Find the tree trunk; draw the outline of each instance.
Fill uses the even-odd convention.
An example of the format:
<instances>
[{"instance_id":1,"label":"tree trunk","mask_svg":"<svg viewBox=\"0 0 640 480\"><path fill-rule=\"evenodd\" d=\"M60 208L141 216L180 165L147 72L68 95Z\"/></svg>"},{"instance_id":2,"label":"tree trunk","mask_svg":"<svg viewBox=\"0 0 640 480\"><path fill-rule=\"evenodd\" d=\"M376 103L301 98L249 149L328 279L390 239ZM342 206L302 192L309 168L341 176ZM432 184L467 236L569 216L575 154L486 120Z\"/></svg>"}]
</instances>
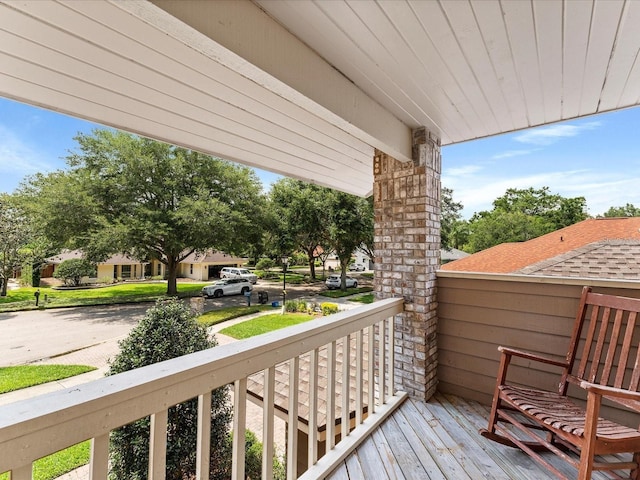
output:
<instances>
[{"instance_id":1,"label":"tree trunk","mask_svg":"<svg viewBox=\"0 0 640 480\"><path fill-rule=\"evenodd\" d=\"M7 296L7 283L8 283L4 277L0 277L0 296L5 297Z\"/></svg>"},{"instance_id":2,"label":"tree trunk","mask_svg":"<svg viewBox=\"0 0 640 480\"><path fill-rule=\"evenodd\" d=\"M175 256L167 255L167 295L173 296L177 296L177 271L178 263Z\"/></svg>"}]
</instances>

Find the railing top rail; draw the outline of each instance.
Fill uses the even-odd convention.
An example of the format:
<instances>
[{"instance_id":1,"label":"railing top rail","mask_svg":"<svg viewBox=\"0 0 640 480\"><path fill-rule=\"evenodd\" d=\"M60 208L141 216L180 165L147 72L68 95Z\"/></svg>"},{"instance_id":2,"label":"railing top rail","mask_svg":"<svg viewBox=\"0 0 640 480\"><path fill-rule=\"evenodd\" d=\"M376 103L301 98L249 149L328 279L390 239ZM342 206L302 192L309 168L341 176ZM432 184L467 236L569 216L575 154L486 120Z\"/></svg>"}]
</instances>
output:
<instances>
[{"instance_id":1,"label":"railing top rail","mask_svg":"<svg viewBox=\"0 0 640 480\"><path fill-rule=\"evenodd\" d=\"M169 407L302 354L400 313L403 308L403 301L400 297L383 300L308 322L241 341L231 343L98 380L83 385L0 407L0 466L12 469L61 448L107 433L113 429ZM63 445L57 435L62 429L66 432Z\"/></svg>"}]
</instances>

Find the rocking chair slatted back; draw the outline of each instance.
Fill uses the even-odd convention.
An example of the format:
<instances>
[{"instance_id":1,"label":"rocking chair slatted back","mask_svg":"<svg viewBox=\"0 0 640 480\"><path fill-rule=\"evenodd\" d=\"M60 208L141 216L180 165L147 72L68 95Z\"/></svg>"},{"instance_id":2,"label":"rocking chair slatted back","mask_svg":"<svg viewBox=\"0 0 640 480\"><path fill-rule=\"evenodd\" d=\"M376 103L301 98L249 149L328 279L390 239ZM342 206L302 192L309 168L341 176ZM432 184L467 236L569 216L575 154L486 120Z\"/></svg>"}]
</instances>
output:
<instances>
[{"instance_id":1,"label":"rocking chair slatted back","mask_svg":"<svg viewBox=\"0 0 640 480\"><path fill-rule=\"evenodd\" d=\"M581 306L575 326L567 359L569 372L573 369L579 344L583 342L579 363L574 373L568 373L565 382L560 383L560 393L565 394L569 383L579 385L583 381L637 392L640 384L640 338L634 333L640 309L640 299L613 296L595 293L585 288L581 300ZM622 401L621 403L640 412L640 406L636 402ZM586 323L586 339L581 341L581 334Z\"/></svg>"}]
</instances>

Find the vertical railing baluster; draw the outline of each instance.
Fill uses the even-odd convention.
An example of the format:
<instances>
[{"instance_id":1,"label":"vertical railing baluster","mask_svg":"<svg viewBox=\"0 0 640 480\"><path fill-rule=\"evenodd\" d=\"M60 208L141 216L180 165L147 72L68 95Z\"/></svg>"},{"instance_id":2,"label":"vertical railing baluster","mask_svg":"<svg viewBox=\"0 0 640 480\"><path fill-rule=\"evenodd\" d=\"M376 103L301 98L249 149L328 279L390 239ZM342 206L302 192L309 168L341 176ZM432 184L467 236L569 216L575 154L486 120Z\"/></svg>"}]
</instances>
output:
<instances>
[{"instance_id":1,"label":"vertical railing baluster","mask_svg":"<svg viewBox=\"0 0 640 480\"><path fill-rule=\"evenodd\" d=\"M93 438L91 442L91 454L89 478L91 480L105 480L108 475L109 443L109 433L98 437Z\"/></svg>"},{"instance_id":2,"label":"vertical railing baluster","mask_svg":"<svg viewBox=\"0 0 640 480\"><path fill-rule=\"evenodd\" d=\"M388 355L388 379L389 397L395 396L395 372L394 368L395 358L395 317L391 317L389 320L389 326Z\"/></svg>"},{"instance_id":3,"label":"vertical railing baluster","mask_svg":"<svg viewBox=\"0 0 640 480\"><path fill-rule=\"evenodd\" d=\"M317 441L318 433L318 420L317 416L318 402L318 349L314 349L310 353L309 391L309 417L308 450L308 469L317 463L318 455Z\"/></svg>"},{"instance_id":4,"label":"vertical railing baluster","mask_svg":"<svg viewBox=\"0 0 640 480\"><path fill-rule=\"evenodd\" d=\"M385 349L386 339L385 341L386 329L385 320L383 320L378 323L378 356L379 364L378 362L379 400L378 398L379 405L384 405L386 402L386 387L385 379L386 373L385 361L386 355Z\"/></svg>"},{"instance_id":5,"label":"vertical railing baluster","mask_svg":"<svg viewBox=\"0 0 640 480\"><path fill-rule=\"evenodd\" d=\"M275 380L275 367L269 367L264 373L263 402L263 445L262 476L263 479L271 479L273 476L274 437L274 402Z\"/></svg>"},{"instance_id":6,"label":"vertical railing baluster","mask_svg":"<svg viewBox=\"0 0 640 480\"><path fill-rule=\"evenodd\" d=\"M336 342L334 341L327 345L327 397L326 402L327 406L326 415L326 450L327 452L335 447L335 412L336 374L335 370L336 366Z\"/></svg>"},{"instance_id":7,"label":"vertical railing baluster","mask_svg":"<svg viewBox=\"0 0 640 480\"><path fill-rule=\"evenodd\" d=\"M350 427L350 365L351 337L349 334L343 338L342 365L342 403L341 407L342 411L341 420L341 441L346 439L349 433Z\"/></svg>"},{"instance_id":8,"label":"vertical railing baluster","mask_svg":"<svg viewBox=\"0 0 640 480\"><path fill-rule=\"evenodd\" d=\"M149 480L164 480L166 476L166 458L168 409L151 415L150 420L150 433L149 456Z\"/></svg>"},{"instance_id":9,"label":"vertical railing baluster","mask_svg":"<svg viewBox=\"0 0 640 480\"><path fill-rule=\"evenodd\" d=\"M245 480L245 442L246 418L247 377L234 381L234 406L233 429L232 460L232 480Z\"/></svg>"},{"instance_id":10,"label":"vertical railing baluster","mask_svg":"<svg viewBox=\"0 0 640 480\"><path fill-rule=\"evenodd\" d=\"M287 479L293 479L297 478L298 437L298 402L299 380L299 357L296 356L289 361L289 391L288 414L288 428L287 451Z\"/></svg>"},{"instance_id":11,"label":"vertical railing baluster","mask_svg":"<svg viewBox=\"0 0 640 480\"><path fill-rule=\"evenodd\" d=\"M362 423L363 419L363 341L363 331L359 330L356 334L356 377L355 375L356 386L355 410L356 418L355 416L356 427Z\"/></svg>"},{"instance_id":12,"label":"vertical railing baluster","mask_svg":"<svg viewBox=\"0 0 640 480\"><path fill-rule=\"evenodd\" d=\"M372 415L375 411L375 339L374 326L370 326L368 329L368 384L368 416Z\"/></svg>"},{"instance_id":13,"label":"vertical railing baluster","mask_svg":"<svg viewBox=\"0 0 640 480\"><path fill-rule=\"evenodd\" d=\"M197 440L196 451L196 479L201 480L205 480L209 479L210 460L211 430L211 412L212 392L207 392L198 396Z\"/></svg>"}]
</instances>

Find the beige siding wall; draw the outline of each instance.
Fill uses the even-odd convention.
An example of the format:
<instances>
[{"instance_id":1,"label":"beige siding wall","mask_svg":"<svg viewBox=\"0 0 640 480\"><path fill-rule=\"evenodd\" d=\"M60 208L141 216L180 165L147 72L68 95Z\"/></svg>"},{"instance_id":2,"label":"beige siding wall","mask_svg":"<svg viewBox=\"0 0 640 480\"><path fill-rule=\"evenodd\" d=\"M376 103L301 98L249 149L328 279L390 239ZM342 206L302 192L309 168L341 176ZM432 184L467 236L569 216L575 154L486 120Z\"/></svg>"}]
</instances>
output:
<instances>
[{"instance_id":1,"label":"beige siding wall","mask_svg":"<svg viewBox=\"0 0 640 480\"><path fill-rule=\"evenodd\" d=\"M594 281L575 279L439 272L438 277L438 389L442 392L455 394L489 404L492 397L499 360L498 345L504 345L564 358L566 354L581 291L583 285L591 285L594 291L640 298L640 282ZM558 381L557 368L514 360L510 378L520 383L554 390Z\"/></svg>"}]
</instances>

